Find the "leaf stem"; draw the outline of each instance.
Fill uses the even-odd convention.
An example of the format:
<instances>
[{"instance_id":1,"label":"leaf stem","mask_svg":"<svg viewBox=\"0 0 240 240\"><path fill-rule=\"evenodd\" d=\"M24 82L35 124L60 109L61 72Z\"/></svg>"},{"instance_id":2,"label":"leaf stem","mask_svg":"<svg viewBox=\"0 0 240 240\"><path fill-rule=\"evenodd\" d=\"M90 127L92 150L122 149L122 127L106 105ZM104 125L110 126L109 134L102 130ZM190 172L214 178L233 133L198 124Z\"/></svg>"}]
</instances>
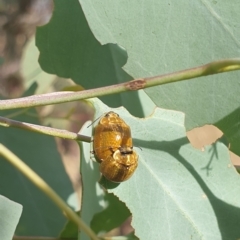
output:
<instances>
[{"instance_id":1,"label":"leaf stem","mask_svg":"<svg viewBox=\"0 0 240 240\"><path fill-rule=\"evenodd\" d=\"M76 140L86 142L91 142L91 137L86 136L75 133L65 130L58 129L49 127L32 124L24 122L20 122L15 120L7 119L9 118L0 117L0 126L7 127L12 127L30 131L52 136L59 137L67 139Z\"/></svg>"},{"instance_id":2,"label":"leaf stem","mask_svg":"<svg viewBox=\"0 0 240 240\"><path fill-rule=\"evenodd\" d=\"M9 100L0 100L0 110L31 107L54 104L59 104L59 103L75 101L85 99L124 92L129 91L133 91L158 85L161 85L194 78L231 71L240 70L240 58L236 58L234 59L228 59L216 61L203 65L197 67L176 72L173 73L144 78L136 79L129 82L99 88L87 90L76 92L59 92L37 95L15 99Z\"/></svg>"},{"instance_id":3,"label":"leaf stem","mask_svg":"<svg viewBox=\"0 0 240 240\"><path fill-rule=\"evenodd\" d=\"M90 237L94 240L99 240L99 239L95 234L81 219L72 209L68 207L68 206L57 194L47 183L28 166L19 158L7 148L2 144L0 144L0 154L9 162L16 168L21 172L34 184L50 198L67 216L71 221L72 221L83 231Z\"/></svg>"},{"instance_id":4,"label":"leaf stem","mask_svg":"<svg viewBox=\"0 0 240 240\"><path fill-rule=\"evenodd\" d=\"M204 65L189 69L180 71L173 73L147 78L147 87L153 87L151 86L161 85L174 82L187 80L189 79L201 77L205 76L210 75L226 72L240 70L240 58L236 58L234 59L228 59L215 61Z\"/></svg>"}]
</instances>

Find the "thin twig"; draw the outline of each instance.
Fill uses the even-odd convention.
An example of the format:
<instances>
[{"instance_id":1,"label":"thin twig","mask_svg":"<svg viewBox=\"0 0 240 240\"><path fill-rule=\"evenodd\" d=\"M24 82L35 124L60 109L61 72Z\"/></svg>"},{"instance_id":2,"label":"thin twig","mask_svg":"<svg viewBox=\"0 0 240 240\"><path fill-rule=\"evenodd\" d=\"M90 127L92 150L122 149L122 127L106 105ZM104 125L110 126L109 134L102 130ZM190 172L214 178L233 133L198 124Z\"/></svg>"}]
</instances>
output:
<instances>
[{"instance_id":1,"label":"thin twig","mask_svg":"<svg viewBox=\"0 0 240 240\"><path fill-rule=\"evenodd\" d=\"M99 240L99 239L95 234L82 220L72 209L68 207L68 206L57 194L47 183L28 166L19 158L2 144L0 144L0 154L10 163L22 173L35 185L51 199L61 210L61 211L65 213L68 218L76 224L83 231L90 237L94 240Z\"/></svg>"},{"instance_id":2,"label":"thin twig","mask_svg":"<svg viewBox=\"0 0 240 240\"><path fill-rule=\"evenodd\" d=\"M203 65L193 68L173 73L144 78L136 79L132 81L115 85L93 89L76 92L59 92L37 95L15 99L9 100L0 100L0 110L20 108L33 107L53 104L57 104L65 102L77 101L78 100L85 99L124 92L129 91L133 91L158 85L161 85L189 79L225 72L239 70L240 68L240 57L235 59L228 59L216 61Z\"/></svg>"},{"instance_id":3,"label":"thin twig","mask_svg":"<svg viewBox=\"0 0 240 240\"><path fill-rule=\"evenodd\" d=\"M91 142L91 137L86 136L75 133L65 130L58 129L50 127L42 126L28 123L24 122L20 122L15 120L7 119L9 118L0 117L0 126L9 127L19 128L25 130L41 133L47 135L64 138L67 139L76 140L86 142Z\"/></svg>"}]
</instances>

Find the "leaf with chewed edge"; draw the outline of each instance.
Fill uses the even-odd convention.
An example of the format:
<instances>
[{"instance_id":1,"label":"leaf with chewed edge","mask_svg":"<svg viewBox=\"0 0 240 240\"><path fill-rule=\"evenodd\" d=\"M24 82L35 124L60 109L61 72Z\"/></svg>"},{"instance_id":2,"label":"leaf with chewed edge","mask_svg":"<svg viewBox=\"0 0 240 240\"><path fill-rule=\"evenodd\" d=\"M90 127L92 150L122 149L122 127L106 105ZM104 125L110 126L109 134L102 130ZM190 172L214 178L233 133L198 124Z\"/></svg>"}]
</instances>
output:
<instances>
[{"instance_id":1,"label":"leaf with chewed edge","mask_svg":"<svg viewBox=\"0 0 240 240\"><path fill-rule=\"evenodd\" d=\"M120 184L112 184L108 185L109 182L105 182L104 186L111 192L118 196L121 201L125 202L133 216L132 225L135 229L135 235L141 239L201 239L237 239L240 235L240 230L236 223L240 221L240 204L238 200L240 197L240 181L239 176L230 161L228 150L223 143L218 142L205 148L205 151L200 151L192 147L187 138L184 126L184 114L180 112L167 110L156 108L153 114L147 118L143 119L136 118L132 116L123 108L110 109L98 99L91 99L96 109L96 118L109 111L114 111L120 115L131 128L134 145L142 148L135 148L139 156L139 164L137 169L133 176L127 181Z\"/></svg>"},{"instance_id":2,"label":"leaf with chewed edge","mask_svg":"<svg viewBox=\"0 0 240 240\"><path fill-rule=\"evenodd\" d=\"M198 66L215 60L239 57L240 41L240 22L238 21L240 2L236 0L227 1L223 0L215 1L211 0L173 1L163 1L155 0L147 1L141 0L123 1L101 0L79 0L88 23L94 35L103 46L115 43L125 49L128 56L127 62L122 69L135 78L150 77L156 75L169 73ZM213 124L222 130L230 143L232 151L240 156L239 102L240 80L240 71L235 71L172 84L163 85L144 89L147 94L158 107L183 111L186 115L186 129L190 129L208 124Z\"/></svg>"}]
</instances>

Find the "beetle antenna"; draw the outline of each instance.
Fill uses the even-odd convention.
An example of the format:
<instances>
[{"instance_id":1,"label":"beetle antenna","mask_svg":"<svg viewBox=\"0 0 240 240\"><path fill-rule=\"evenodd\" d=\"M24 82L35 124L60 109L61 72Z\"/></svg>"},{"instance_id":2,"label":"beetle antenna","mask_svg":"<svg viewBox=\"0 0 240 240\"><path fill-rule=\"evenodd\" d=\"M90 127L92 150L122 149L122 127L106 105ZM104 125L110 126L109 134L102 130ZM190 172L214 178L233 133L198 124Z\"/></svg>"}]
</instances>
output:
<instances>
[{"instance_id":1,"label":"beetle antenna","mask_svg":"<svg viewBox=\"0 0 240 240\"><path fill-rule=\"evenodd\" d=\"M97 118L88 126L86 127L88 128L94 124L95 122L101 118L101 116Z\"/></svg>"},{"instance_id":2,"label":"beetle antenna","mask_svg":"<svg viewBox=\"0 0 240 240\"><path fill-rule=\"evenodd\" d=\"M142 148L138 146L133 146L139 148L142 152Z\"/></svg>"}]
</instances>

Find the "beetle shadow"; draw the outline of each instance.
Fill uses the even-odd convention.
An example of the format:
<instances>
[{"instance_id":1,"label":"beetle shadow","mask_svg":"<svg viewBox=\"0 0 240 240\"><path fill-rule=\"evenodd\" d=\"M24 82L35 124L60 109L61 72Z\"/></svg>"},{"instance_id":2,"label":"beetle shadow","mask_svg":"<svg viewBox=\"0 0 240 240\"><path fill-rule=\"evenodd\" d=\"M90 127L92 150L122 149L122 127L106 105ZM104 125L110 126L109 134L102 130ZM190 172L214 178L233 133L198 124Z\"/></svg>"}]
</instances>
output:
<instances>
[{"instance_id":1,"label":"beetle shadow","mask_svg":"<svg viewBox=\"0 0 240 240\"><path fill-rule=\"evenodd\" d=\"M240 236L240 229L239 225L240 221L240 208L234 206L223 201L215 196L201 177L195 169L180 153L180 148L185 145L190 143L186 136L185 138L177 139L173 141L163 141L159 142L155 141L146 141L138 139L134 139L134 143L139 146L166 152L168 153L178 161L190 172L197 182L202 189L210 203L214 211L222 238L220 239L238 239ZM219 158L217 155L215 157ZM212 145L215 146L215 144Z\"/></svg>"},{"instance_id":2,"label":"beetle shadow","mask_svg":"<svg viewBox=\"0 0 240 240\"><path fill-rule=\"evenodd\" d=\"M110 181L107 179L102 175L100 178L99 183L99 184L107 190L108 189L113 189L119 186L121 183L114 182Z\"/></svg>"}]
</instances>

